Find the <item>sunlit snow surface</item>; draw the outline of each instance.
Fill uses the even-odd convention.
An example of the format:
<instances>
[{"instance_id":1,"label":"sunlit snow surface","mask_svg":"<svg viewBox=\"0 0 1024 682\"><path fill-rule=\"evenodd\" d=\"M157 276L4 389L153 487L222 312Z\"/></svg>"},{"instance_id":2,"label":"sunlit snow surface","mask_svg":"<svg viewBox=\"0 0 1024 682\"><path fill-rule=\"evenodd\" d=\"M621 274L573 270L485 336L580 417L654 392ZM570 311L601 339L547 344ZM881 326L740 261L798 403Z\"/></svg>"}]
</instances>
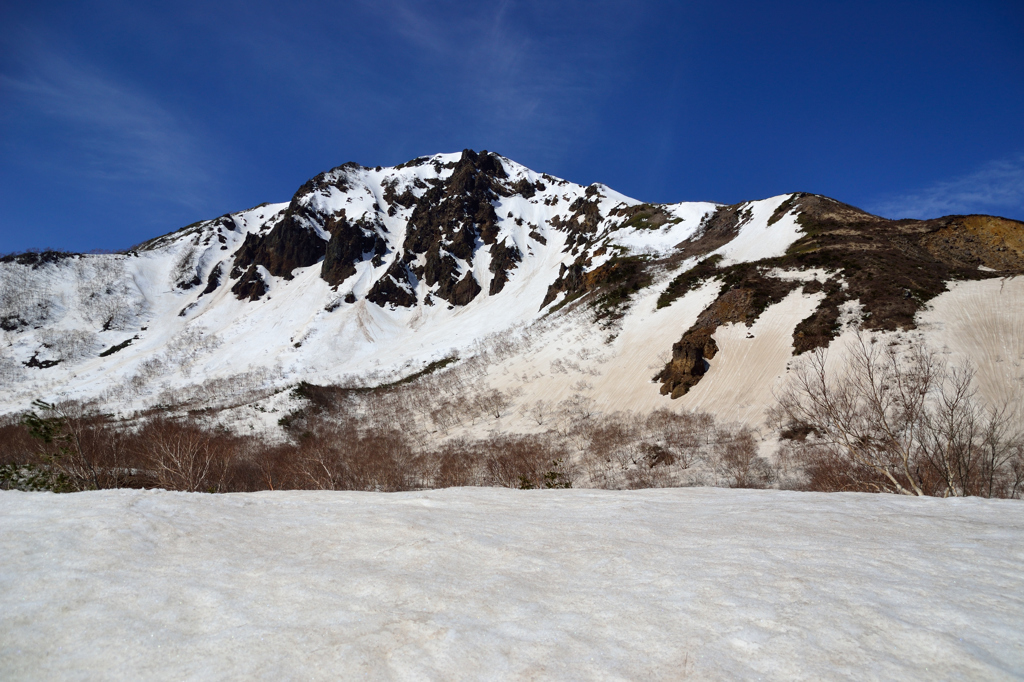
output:
<instances>
[{"instance_id":1,"label":"sunlit snow surface","mask_svg":"<svg viewBox=\"0 0 1024 682\"><path fill-rule=\"evenodd\" d=\"M878 495L687 489L627 492L454 489L400 494L294 492L227 495L116 491L64 495L0 492L0 667L4 679L831 679L1012 679L1024 674L1024 506L1014 501L907 499Z\"/></svg>"},{"instance_id":2,"label":"sunlit snow surface","mask_svg":"<svg viewBox=\"0 0 1024 682\"><path fill-rule=\"evenodd\" d=\"M510 160L501 159L510 185L524 180L542 187L529 199L519 194L494 199L498 242L515 247L522 255L501 292L489 295L491 246L481 245L472 265L459 261L460 277L470 266L483 292L464 307L428 302L426 282L416 283L417 304L411 307L379 306L366 300L373 285L401 254L413 208L389 204L387 187L421 196L430 182L449 177L460 154L440 154L423 163L399 168L340 167L323 176L325 187L301 195L296 201L325 215L345 214L349 220L372 218L389 250L378 266L368 259L355 265L356 273L333 290L321 276L321 263L292 270L293 279L262 275L270 290L258 301L239 300L231 291L235 254L246 238L271 231L289 204L268 204L196 224L154 240L130 255L89 255L34 267L16 263L0 263L0 317L20 321L0 334L0 414L28 409L34 400L99 400L108 411L124 413L184 401L207 381L222 381L242 394L245 386L281 392L301 381L380 384L410 374L444 357L470 357L495 334L510 338L544 318L566 295L547 300L549 288L580 255L566 248L567 233L554 219L572 217L574 203L591 196L602 218L593 237L595 255L588 262L591 270L624 253L663 257L684 241L697 237L718 205L705 202L687 202L662 206L669 221L659 228L621 227L626 218L615 212L640 203L603 185L586 187L537 173ZM743 204L743 221L736 239L719 249L729 263L780 255L800 234L793 214L767 224L791 194ZM661 396L649 379L668 359L646 360L638 370L650 403ZM645 350L647 355L666 354L692 320L671 330L669 343ZM624 326L635 326L655 312L654 300L636 315L627 309ZM590 332L595 338L609 335L586 321L567 333ZM664 289L673 273L663 271L651 290ZM33 359L60 363L42 370L29 365ZM205 292L215 270L221 274L219 286ZM117 308L116 324L109 324L111 305ZM322 226L307 223L326 239ZM182 285L197 276L200 285ZM341 187L328 184L343 177Z\"/></svg>"}]
</instances>

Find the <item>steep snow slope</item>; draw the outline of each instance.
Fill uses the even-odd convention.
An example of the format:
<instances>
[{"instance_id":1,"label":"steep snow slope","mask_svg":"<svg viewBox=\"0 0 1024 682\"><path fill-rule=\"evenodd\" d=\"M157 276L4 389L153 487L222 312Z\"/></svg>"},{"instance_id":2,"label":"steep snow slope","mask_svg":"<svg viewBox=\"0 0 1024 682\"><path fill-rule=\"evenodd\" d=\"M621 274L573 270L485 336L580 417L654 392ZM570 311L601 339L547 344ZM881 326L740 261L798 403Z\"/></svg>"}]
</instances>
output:
<instances>
[{"instance_id":1,"label":"steep snow slope","mask_svg":"<svg viewBox=\"0 0 1024 682\"><path fill-rule=\"evenodd\" d=\"M380 169L345 166L317 177L288 204L271 204L196 225L158 239L125 256L76 256L45 263L0 263L6 282L30 282L49 309L30 320L16 291L10 292L3 314L11 329L4 332L4 406L14 410L37 398L98 398L136 407L157 401L169 389L202 380L233 377L258 371L255 381L284 387L301 380L323 383L347 377L387 377L469 349L484 337L535 322L568 295L561 291L542 309L552 285L567 268L584 257L591 271L617 254L660 255L694 235L717 206L705 203L669 205L662 226L620 226L627 221L611 214L639 204L599 184L587 188L533 172L506 159L500 159L504 184L515 187L527 183L531 191L491 197L498 228L491 246L477 241L472 262L458 259L458 270L475 278L483 291L467 302L453 305L439 298L438 287L411 276L414 305L369 301L376 285L400 263L415 208L402 206L402 191L416 197L450 179L460 158L458 154L433 156L411 167ZM259 263L251 266L267 291L252 301L232 290L230 272L239 275L238 256L285 221L289 212L302 212L306 227L322 242L332 237L322 226L339 214L349 221L369 223L386 244L380 259L364 253L349 277L333 288L323 277L324 258L277 276ZM511 246L522 258L507 274L507 283L498 294L487 292L495 274L489 255L495 244ZM83 334L88 341L84 350L68 354L62 348L71 342L53 334ZM669 325L657 351L643 343L629 352L660 353L681 330ZM566 245L589 219L593 248ZM114 320L102 304L115 300L125 311ZM98 354L128 341L128 345L101 358ZM762 202L768 216L780 200ZM42 368L24 366L32 362L60 363ZM424 257L407 258L412 269ZM626 325L636 327L648 314ZM100 287L101 297L86 293ZM104 282L123 287L121 294Z\"/></svg>"},{"instance_id":2,"label":"steep snow slope","mask_svg":"<svg viewBox=\"0 0 1024 682\"><path fill-rule=\"evenodd\" d=\"M624 491L519 491L465 488L403 494L287 492L219 496L116 490L68 495L0 492L0 665L7 680L83 678L128 679L746 679L1017 679L1024 673L1024 574L1024 504L1008 501L707 489Z\"/></svg>"},{"instance_id":3,"label":"steep snow slope","mask_svg":"<svg viewBox=\"0 0 1024 682\"><path fill-rule=\"evenodd\" d=\"M371 385L398 379L446 357L470 358L498 341L512 344L515 352L502 354L485 383L519 392L525 402L586 394L602 411L699 408L756 426L794 351L830 344L848 321L887 331L913 325L917 313L952 280L990 279L953 285L921 319L926 338L977 360L987 386L1006 381L1002 360L1014 358L1024 319L1019 277L1004 280L995 299L996 273L1011 277L1024 272L1024 255L1002 236L1022 227L1013 221L975 216L897 224L816 195L791 194L729 206L708 203L644 204L599 184L584 187L533 171L495 154L468 151L420 158L390 169L346 164L310 179L287 203L267 204L183 228L120 255L23 254L0 259L0 413L24 409L35 399L98 399L110 410L122 412L192 400L191 405L245 403L302 382Z\"/></svg>"},{"instance_id":4,"label":"steep snow slope","mask_svg":"<svg viewBox=\"0 0 1024 682\"><path fill-rule=\"evenodd\" d=\"M720 327L714 336L720 350L718 355L709 362L710 367L706 378L678 401L687 408L710 412L727 421L736 421L757 427L763 422L765 408L773 403L773 390L779 389L793 355L792 340L793 330L798 323L810 315L821 301L821 295L804 295L795 290L779 303L768 308L750 327L735 323Z\"/></svg>"},{"instance_id":5,"label":"steep snow slope","mask_svg":"<svg viewBox=\"0 0 1024 682\"><path fill-rule=\"evenodd\" d=\"M953 283L950 291L939 296L932 303L929 309L921 314L921 327L933 346L947 355L952 365L968 360L978 371L978 388L986 399L997 404L1009 400L1019 404L1024 402L1024 277Z\"/></svg>"}]
</instances>

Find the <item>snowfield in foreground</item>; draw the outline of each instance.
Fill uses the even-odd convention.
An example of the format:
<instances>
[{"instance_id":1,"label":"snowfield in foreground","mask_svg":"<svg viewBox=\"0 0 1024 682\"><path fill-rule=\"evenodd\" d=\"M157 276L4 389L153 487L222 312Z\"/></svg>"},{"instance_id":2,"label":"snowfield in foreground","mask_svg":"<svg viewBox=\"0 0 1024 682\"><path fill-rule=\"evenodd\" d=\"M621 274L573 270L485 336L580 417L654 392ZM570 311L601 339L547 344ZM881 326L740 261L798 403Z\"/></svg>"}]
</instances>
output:
<instances>
[{"instance_id":1,"label":"snowfield in foreground","mask_svg":"<svg viewBox=\"0 0 1024 682\"><path fill-rule=\"evenodd\" d=\"M862 494L824 494L689 488L639 491L518 491L464 488L399 494L297 492L221 495L115 490L64 495L0 492L0 668L5 679L780 679L1012 679L1024 675L1024 504L1014 501L911 499Z\"/></svg>"}]
</instances>

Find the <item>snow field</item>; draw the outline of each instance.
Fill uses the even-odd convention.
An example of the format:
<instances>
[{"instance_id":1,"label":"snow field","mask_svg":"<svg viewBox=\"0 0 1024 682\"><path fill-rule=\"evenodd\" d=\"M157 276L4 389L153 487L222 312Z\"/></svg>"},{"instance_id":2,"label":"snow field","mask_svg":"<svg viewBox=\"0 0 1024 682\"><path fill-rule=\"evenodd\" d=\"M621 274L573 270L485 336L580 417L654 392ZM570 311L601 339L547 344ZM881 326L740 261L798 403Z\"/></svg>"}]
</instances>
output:
<instances>
[{"instance_id":1,"label":"snow field","mask_svg":"<svg viewBox=\"0 0 1024 682\"><path fill-rule=\"evenodd\" d=\"M120 490L66 495L0 492L0 666L6 679L773 679L1014 679L1024 673L1024 504L1014 501L915 499L859 494L823 494L689 488L636 491L518 491L467 488L396 494L301 492L219 495Z\"/></svg>"},{"instance_id":2,"label":"snow field","mask_svg":"<svg viewBox=\"0 0 1024 682\"><path fill-rule=\"evenodd\" d=\"M824 296L820 294L806 295L795 289L778 303L767 308L750 327L740 323L723 325L713 335L720 351L709 361L710 369L702 380L678 401L684 408L709 412L724 422L739 422L757 429L764 424L766 409L775 403L773 392L781 388L785 380L788 364L793 357L793 330L799 322L812 314Z\"/></svg>"},{"instance_id":3,"label":"snow field","mask_svg":"<svg viewBox=\"0 0 1024 682\"><path fill-rule=\"evenodd\" d=\"M996 404L1008 399L1019 404L1024 403L1024 277L952 283L949 290L932 300L928 309L919 315L920 325L930 345L936 350L946 353L952 365L967 359L978 369L977 381L982 398Z\"/></svg>"}]
</instances>

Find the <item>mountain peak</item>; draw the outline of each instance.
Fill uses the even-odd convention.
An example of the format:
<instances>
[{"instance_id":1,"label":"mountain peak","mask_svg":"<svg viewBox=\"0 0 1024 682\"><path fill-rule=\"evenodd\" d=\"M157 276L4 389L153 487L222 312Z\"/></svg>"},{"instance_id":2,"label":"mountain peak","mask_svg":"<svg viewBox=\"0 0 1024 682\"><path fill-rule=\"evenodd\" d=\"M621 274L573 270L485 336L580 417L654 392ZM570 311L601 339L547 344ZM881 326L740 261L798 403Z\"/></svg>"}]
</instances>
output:
<instances>
[{"instance_id":1,"label":"mountain peak","mask_svg":"<svg viewBox=\"0 0 1024 682\"><path fill-rule=\"evenodd\" d=\"M56 389L87 397L111 390L130 402L157 397L149 385L186 386L194 374L210 377L266 372L268 387L298 381L383 376L469 352L486 338L556 322L582 338L598 333L610 357L627 352L617 341L621 334L646 348L631 380L648 401L688 395L726 351L716 339L732 324L752 325L782 305L804 310L785 333L793 353L829 346L853 318L867 330L913 329L922 311L955 281L978 281L1024 273L1024 224L987 216L952 216L924 221L890 221L821 195L794 193L731 205L705 203L652 204L629 198L600 183L584 186L531 170L492 152L468 150L420 157L393 167L369 167L350 162L310 178L286 203L268 204L193 224L120 255L25 254L0 258L0 321L9 350L0 367L9 388L5 404L15 407Z\"/></svg>"}]
</instances>

